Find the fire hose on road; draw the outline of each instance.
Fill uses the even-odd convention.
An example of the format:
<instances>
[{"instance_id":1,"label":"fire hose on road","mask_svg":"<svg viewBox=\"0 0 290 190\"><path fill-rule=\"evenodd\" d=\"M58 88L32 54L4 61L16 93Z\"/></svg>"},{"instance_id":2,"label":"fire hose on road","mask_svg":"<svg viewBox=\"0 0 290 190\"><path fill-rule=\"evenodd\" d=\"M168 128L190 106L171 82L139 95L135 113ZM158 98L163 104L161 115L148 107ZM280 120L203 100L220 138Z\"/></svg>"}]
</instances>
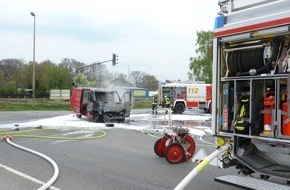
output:
<instances>
[{"instance_id":1,"label":"fire hose on road","mask_svg":"<svg viewBox=\"0 0 290 190\"><path fill-rule=\"evenodd\" d=\"M47 189L55 182L58 177L59 173L59 169L57 165L52 159L45 155L36 151L32 150L22 146L16 144L10 141L11 139L12 141L12 136L10 136L8 135L3 138L7 143L15 147L25 151L31 153L40 157L48 161L53 166L54 170L54 174L51 179L47 182L41 187L37 190L45 190Z\"/></svg>"},{"instance_id":2,"label":"fire hose on road","mask_svg":"<svg viewBox=\"0 0 290 190\"><path fill-rule=\"evenodd\" d=\"M180 190L184 189L184 188L193 178L197 176L197 174L201 172L212 160L220 155L225 152L230 150L232 148L229 144L222 147L221 147L215 151L211 154L194 168L174 189L175 190Z\"/></svg>"},{"instance_id":3,"label":"fire hose on road","mask_svg":"<svg viewBox=\"0 0 290 190\"><path fill-rule=\"evenodd\" d=\"M36 151L27 148L16 144L10 141L14 138L12 137L25 138L38 138L43 139L64 140L89 140L101 138L106 136L106 134L104 131L96 129L80 128L69 128L65 129L70 131L65 135L74 135L72 136L53 136L34 134L24 134L27 133L39 132L44 131L42 132L54 131L58 129L51 128L45 129L41 128L29 129L21 131L19 129L11 131L12 130L0 130L0 135L3 137L2 140L5 140L8 144L17 148L33 154L42 158L49 162L53 167L54 169L54 174L49 181L45 183L41 182L42 186L37 190L55 189L56 188L52 188L52 184L55 182L58 177L59 173L59 169L57 165L52 159L45 155ZM71 132L71 130L76 130L76 129L80 130L80 129L88 131L91 133L99 133L99 135L93 136L89 135L81 136L75 136L75 135L80 133ZM83 133L80 134L84 135Z\"/></svg>"}]
</instances>

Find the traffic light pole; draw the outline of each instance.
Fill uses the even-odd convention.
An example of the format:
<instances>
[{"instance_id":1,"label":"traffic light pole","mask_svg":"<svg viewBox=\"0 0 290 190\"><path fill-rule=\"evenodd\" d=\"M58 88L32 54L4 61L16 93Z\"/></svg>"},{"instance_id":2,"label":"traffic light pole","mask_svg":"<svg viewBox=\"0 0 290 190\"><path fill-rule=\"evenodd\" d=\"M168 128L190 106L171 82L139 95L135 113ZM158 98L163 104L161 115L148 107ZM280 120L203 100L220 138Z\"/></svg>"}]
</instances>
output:
<instances>
[{"instance_id":1,"label":"traffic light pole","mask_svg":"<svg viewBox=\"0 0 290 190\"><path fill-rule=\"evenodd\" d=\"M73 85L76 85L75 79L77 74L79 70L84 68L91 67L97 65L101 65L99 64L110 62L112 61L112 65L116 65L117 64L118 56L117 54L113 54L113 56L111 60L108 60L100 62L95 63L88 65L83 66L76 68L74 76L74 80Z\"/></svg>"}]
</instances>

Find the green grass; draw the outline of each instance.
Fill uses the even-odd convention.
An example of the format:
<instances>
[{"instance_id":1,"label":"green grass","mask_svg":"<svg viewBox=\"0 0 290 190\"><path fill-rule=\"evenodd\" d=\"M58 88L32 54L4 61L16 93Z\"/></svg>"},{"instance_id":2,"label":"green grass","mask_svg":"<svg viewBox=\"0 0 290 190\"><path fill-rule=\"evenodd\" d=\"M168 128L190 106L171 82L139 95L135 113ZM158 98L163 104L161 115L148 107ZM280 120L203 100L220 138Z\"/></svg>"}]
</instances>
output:
<instances>
[{"instance_id":1,"label":"green grass","mask_svg":"<svg viewBox=\"0 0 290 190\"><path fill-rule=\"evenodd\" d=\"M6 99L0 98L0 111L51 111L62 110L69 111L71 110L69 101L62 101L43 99L35 99L34 103L31 99L15 99L9 98ZM151 99L137 99L133 101L133 109L151 108Z\"/></svg>"},{"instance_id":2,"label":"green grass","mask_svg":"<svg viewBox=\"0 0 290 190\"><path fill-rule=\"evenodd\" d=\"M9 105L0 106L0 110L3 111L19 111L32 110L45 111L62 110L70 110L72 109L68 106L70 105L58 105L40 104L33 105L31 104L7 104Z\"/></svg>"},{"instance_id":3,"label":"green grass","mask_svg":"<svg viewBox=\"0 0 290 190\"><path fill-rule=\"evenodd\" d=\"M151 108L152 104L151 106L151 100L150 98L148 99L135 99L133 103L133 109L140 109L147 108Z\"/></svg>"},{"instance_id":4,"label":"green grass","mask_svg":"<svg viewBox=\"0 0 290 190\"><path fill-rule=\"evenodd\" d=\"M70 103L66 101L55 101L45 100L41 99L41 100L38 99L33 102L32 100L18 99L0 99L0 111L30 111L28 110L35 111L44 111L63 110L67 110L67 111L71 110L70 105Z\"/></svg>"}]
</instances>

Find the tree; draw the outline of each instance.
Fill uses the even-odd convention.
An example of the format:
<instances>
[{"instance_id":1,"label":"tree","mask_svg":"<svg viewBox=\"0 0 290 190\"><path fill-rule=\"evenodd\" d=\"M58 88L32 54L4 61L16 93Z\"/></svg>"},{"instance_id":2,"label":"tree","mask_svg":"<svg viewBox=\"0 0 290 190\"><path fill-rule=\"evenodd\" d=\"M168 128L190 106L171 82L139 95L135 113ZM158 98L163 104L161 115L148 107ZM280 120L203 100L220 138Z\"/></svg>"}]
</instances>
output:
<instances>
[{"instance_id":1,"label":"tree","mask_svg":"<svg viewBox=\"0 0 290 190\"><path fill-rule=\"evenodd\" d=\"M147 88L152 91L157 90L158 88L158 81L155 76L146 74L145 73L142 79L141 86L139 87Z\"/></svg>"},{"instance_id":2,"label":"tree","mask_svg":"<svg viewBox=\"0 0 290 190\"><path fill-rule=\"evenodd\" d=\"M20 59L4 59L0 61L0 81L1 87L0 85L1 91L1 95L7 96L11 96L16 94L17 91L14 89L22 88L25 86L24 81L24 70L25 68L24 61Z\"/></svg>"},{"instance_id":3,"label":"tree","mask_svg":"<svg viewBox=\"0 0 290 190\"><path fill-rule=\"evenodd\" d=\"M41 97L44 96L48 95L49 90L54 89L68 89L70 88L72 83L72 79L69 70L61 64L58 65L49 60L45 60L39 64L36 64L36 93L39 97L41 94Z\"/></svg>"},{"instance_id":4,"label":"tree","mask_svg":"<svg viewBox=\"0 0 290 190\"><path fill-rule=\"evenodd\" d=\"M80 86L88 86L89 82L86 76L86 75L83 74L85 73L80 73L76 76L75 80L76 84Z\"/></svg>"},{"instance_id":5,"label":"tree","mask_svg":"<svg viewBox=\"0 0 290 190\"><path fill-rule=\"evenodd\" d=\"M75 74L74 71L76 69L79 67L84 66L85 64L81 62L77 61L74 59L64 58L63 60L62 58L60 65L64 65L63 66L68 69L72 76Z\"/></svg>"},{"instance_id":6,"label":"tree","mask_svg":"<svg viewBox=\"0 0 290 190\"><path fill-rule=\"evenodd\" d=\"M130 80L135 87L140 87L142 80L142 79L145 74L144 72L140 71L133 71L131 72L130 72L129 76Z\"/></svg>"},{"instance_id":7,"label":"tree","mask_svg":"<svg viewBox=\"0 0 290 190\"><path fill-rule=\"evenodd\" d=\"M132 86L128 80L127 79L127 75L122 73L114 72L115 73L111 73L109 74L110 78L109 80L110 80L112 85L116 87L125 87Z\"/></svg>"},{"instance_id":8,"label":"tree","mask_svg":"<svg viewBox=\"0 0 290 190\"><path fill-rule=\"evenodd\" d=\"M190 72L188 72L189 80L204 81L207 83L212 83L212 61L210 47L211 49L211 44L213 36L213 32L211 31L197 31L197 39L195 44L196 46L196 51L195 49L196 56L189 59L190 63L189 64Z\"/></svg>"}]
</instances>

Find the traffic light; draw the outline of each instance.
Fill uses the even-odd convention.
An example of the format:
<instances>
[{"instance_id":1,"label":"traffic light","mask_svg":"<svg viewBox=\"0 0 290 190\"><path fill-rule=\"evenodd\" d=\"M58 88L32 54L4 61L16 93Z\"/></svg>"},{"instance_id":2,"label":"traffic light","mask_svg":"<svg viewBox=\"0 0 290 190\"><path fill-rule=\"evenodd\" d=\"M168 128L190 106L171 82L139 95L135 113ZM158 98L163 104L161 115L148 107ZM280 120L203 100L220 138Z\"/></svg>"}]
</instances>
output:
<instances>
[{"instance_id":1,"label":"traffic light","mask_svg":"<svg viewBox=\"0 0 290 190\"><path fill-rule=\"evenodd\" d=\"M116 65L118 62L117 63L118 59L118 55L117 54L113 54L112 63L112 65Z\"/></svg>"}]
</instances>

